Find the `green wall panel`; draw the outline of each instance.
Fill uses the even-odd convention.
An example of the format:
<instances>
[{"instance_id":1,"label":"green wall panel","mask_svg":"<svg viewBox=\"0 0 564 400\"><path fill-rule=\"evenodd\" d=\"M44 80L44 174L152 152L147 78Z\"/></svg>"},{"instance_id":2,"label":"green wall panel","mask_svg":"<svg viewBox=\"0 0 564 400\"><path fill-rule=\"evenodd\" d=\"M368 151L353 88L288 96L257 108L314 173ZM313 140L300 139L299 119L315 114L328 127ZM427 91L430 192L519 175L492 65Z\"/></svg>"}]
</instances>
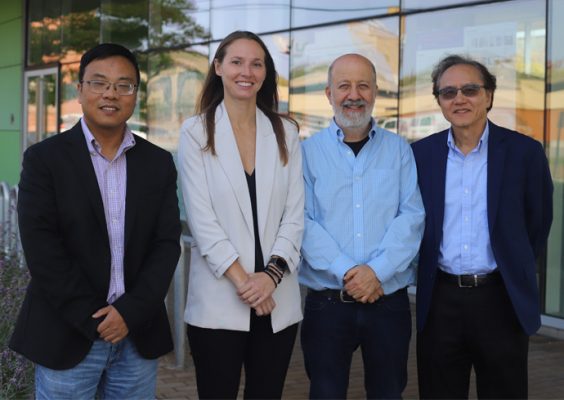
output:
<instances>
[{"instance_id":1,"label":"green wall panel","mask_svg":"<svg viewBox=\"0 0 564 400\"><path fill-rule=\"evenodd\" d=\"M0 134L4 131L21 130L21 125L22 97L23 89L21 66L15 66L13 67L0 68Z\"/></svg>"},{"instance_id":2,"label":"green wall panel","mask_svg":"<svg viewBox=\"0 0 564 400\"><path fill-rule=\"evenodd\" d=\"M23 11L22 6L22 0L2 0L0 6L0 24L6 21L12 20L19 17L21 19Z\"/></svg>"},{"instance_id":3,"label":"green wall panel","mask_svg":"<svg viewBox=\"0 0 564 400\"><path fill-rule=\"evenodd\" d=\"M22 65L23 55L22 22L20 18L3 23L0 23L0 51L2 52L2 56L0 59L0 67L7 66ZM0 6L0 16L2 11L2 6Z\"/></svg>"},{"instance_id":4,"label":"green wall panel","mask_svg":"<svg viewBox=\"0 0 564 400\"><path fill-rule=\"evenodd\" d=\"M6 181L8 184L13 185L17 184L19 180L21 145L21 137L19 131L0 131L0 181Z\"/></svg>"}]
</instances>

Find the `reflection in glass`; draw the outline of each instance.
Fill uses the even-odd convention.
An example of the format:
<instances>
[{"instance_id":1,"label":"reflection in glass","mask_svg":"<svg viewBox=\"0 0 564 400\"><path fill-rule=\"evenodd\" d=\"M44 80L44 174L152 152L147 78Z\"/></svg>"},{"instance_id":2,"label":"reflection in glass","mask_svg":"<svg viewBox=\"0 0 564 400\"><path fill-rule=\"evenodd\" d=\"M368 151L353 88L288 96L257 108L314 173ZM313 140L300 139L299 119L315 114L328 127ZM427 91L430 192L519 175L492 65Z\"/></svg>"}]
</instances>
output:
<instances>
[{"instance_id":1,"label":"reflection in glass","mask_svg":"<svg viewBox=\"0 0 564 400\"><path fill-rule=\"evenodd\" d=\"M358 18L366 18L385 15L398 12L399 8L399 0L360 0L338 1L333 2L325 0L294 0L292 3L292 27L302 27L331 22L348 20Z\"/></svg>"},{"instance_id":2,"label":"reflection in glass","mask_svg":"<svg viewBox=\"0 0 564 400\"><path fill-rule=\"evenodd\" d=\"M77 100L78 95L77 90L78 77L79 63L75 62L70 64L64 64L61 66L60 105L60 109L61 117L59 122L60 126L60 132L66 131L74 126L78 121L82 115L82 110L80 105Z\"/></svg>"},{"instance_id":3,"label":"reflection in glass","mask_svg":"<svg viewBox=\"0 0 564 400\"><path fill-rule=\"evenodd\" d=\"M469 55L484 63L497 77L498 88L495 94L494 105L488 116L495 123L522 132L542 142L544 129L543 121L545 53L545 1L516 1L509 3L490 4L461 9L452 9L430 13L415 14L405 17L405 33L402 45L402 63L400 117L399 132L409 140L413 141L448 127L432 94L431 71L435 64L446 55L459 53Z\"/></svg>"},{"instance_id":4,"label":"reflection in glass","mask_svg":"<svg viewBox=\"0 0 564 400\"><path fill-rule=\"evenodd\" d=\"M147 119L147 133L150 141L166 149L175 153L181 124L187 118L194 114L196 102L208 69L208 51L206 46L191 47L185 51L164 52L150 55L148 61L147 97L146 101Z\"/></svg>"},{"instance_id":5,"label":"reflection in glass","mask_svg":"<svg viewBox=\"0 0 564 400\"><path fill-rule=\"evenodd\" d=\"M407 12L411 11L428 9L438 7L442 7L454 5L459 5L472 2L468 0L402 0L401 4L402 12Z\"/></svg>"},{"instance_id":6,"label":"reflection in glass","mask_svg":"<svg viewBox=\"0 0 564 400\"><path fill-rule=\"evenodd\" d=\"M25 130L26 135L24 146L27 147L57 133L58 132L57 109L58 100L57 95L57 73L55 68L51 68L43 71L37 71L27 74L26 79L26 106L25 113L26 117Z\"/></svg>"},{"instance_id":7,"label":"reflection in glass","mask_svg":"<svg viewBox=\"0 0 564 400\"><path fill-rule=\"evenodd\" d=\"M548 244L546 282L545 313L554 316L564 317L564 252L562 244L564 240L564 47L561 42L564 35L564 27L561 22L564 11L564 1L549 1L550 28L548 42L548 58L549 64L547 82L548 91L547 96L547 110L548 116L547 139L546 144L554 186L554 204L553 209L554 217Z\"/></svg>"},{"instance_id":8,"label":"reflection in glass","mask_svg":"<svg viewBox=\"0 0 564 400\"><path fill-rule=\"evenodd\" d=\"M291 49L290 113L300 122L300 135L307 137L328 125L333 113L325 93L328 68L332 61L339 56L348 53L358 53L368 58L374 63L377 73L377 83L379 88L375 106L375 115L380 125L387 124L391 128L397 115L398 87L398 56L399 42L397 17L384 18L344 24L330 27L296 31L293 35Z\"/></svg>"},{"instance_id":9,"label":"reflection in glass","mask_svg":"<svg viewBox=\"0 0 564 400\"><path fill-rule=\"evenodd\" d=\"M265 32L269 32L288 29L290 25L290 0L271 0L263 2L255 0L213 0L210 7L212 35L213 39L222 39L231 32L237 30L245 30L257 33Z\"/></svg>"}]
</instances>

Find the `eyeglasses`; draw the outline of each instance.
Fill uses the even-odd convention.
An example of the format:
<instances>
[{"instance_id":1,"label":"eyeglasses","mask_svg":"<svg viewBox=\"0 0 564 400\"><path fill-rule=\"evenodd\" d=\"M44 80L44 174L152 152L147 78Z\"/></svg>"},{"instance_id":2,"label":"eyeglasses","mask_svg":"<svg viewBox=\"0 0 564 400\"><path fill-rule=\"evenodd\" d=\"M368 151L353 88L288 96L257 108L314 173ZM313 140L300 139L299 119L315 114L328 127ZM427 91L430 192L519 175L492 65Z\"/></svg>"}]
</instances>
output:
<instances>
[{"instance_id":1,"label":"eyeglasses","mask_svg":"<svg viewBox=\"0 0 564 400\"><path fill-rule=\"evenodd\" d=\"M477 96L479 92L485 86L476 84L467 84L459 88L457 88L452 86L448 86L438 90L438 96L445 100L450 100L454 99L457 95L460 90L462 95L466 97L473 97Z\"/></svg>"},{"instance_id":2,"label":"eyeglasses","mask_svg":"<svg viewBox=\"0 0 564 400\"><path fill-rule=\"evenodd\" d=\"M89 87L91 92L98 94L103 94L112 86L118 95L123 96L131 95L136 91L137 85L131 83L125 82L119 82L115 83L103 80L88 80L86 81L80 81L80 83L87 83Z\"/></svg>"}]
</instances>

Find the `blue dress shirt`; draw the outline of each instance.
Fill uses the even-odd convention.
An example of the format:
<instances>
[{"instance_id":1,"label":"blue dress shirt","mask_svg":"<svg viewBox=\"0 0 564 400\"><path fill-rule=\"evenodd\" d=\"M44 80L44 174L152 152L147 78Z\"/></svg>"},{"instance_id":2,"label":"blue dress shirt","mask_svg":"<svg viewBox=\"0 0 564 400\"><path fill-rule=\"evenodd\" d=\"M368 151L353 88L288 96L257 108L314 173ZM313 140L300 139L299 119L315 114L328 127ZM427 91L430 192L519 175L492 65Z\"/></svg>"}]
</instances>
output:
<instances>
[{"instance_id":1,"label":"blue dress shirt","mask_svg":"<svg viewBox=\"0 0 564 400\"><path fill-rule=\"evenodd\" d=\"M449 149L447 161L445 192L445 202L443 228L443 237L440 247L439 260L440 268L444 271L455 275L468 274L485 274L491 272L496 268L496 264L490 243L487 207L487 167L489 130L487 125L477 146L465 156L456 146L450 129L447 141Z\"/></svg>"},{"instance_id":2,"label":"blue dress shirt","mask_svg":"<svg viewBox=\"0 0 564 400\"><path fill-rule=\"evenodd\" d=\"M415 272L411 262L418 251L424 228L424 209L417 181L416 167L411 148L402 137L378 127L373 121L368 140L356 157L353 152L344 142L344 135L333 119L330 126L302 142L305 188L305 227L302 249L303 260L300 270L300 283L317 291L326 288L339 289L343 288L343 276L350 268L360 264L368 264L382 283L384 293L388 294L414 283Z\"/></svg>"}]
</instances>

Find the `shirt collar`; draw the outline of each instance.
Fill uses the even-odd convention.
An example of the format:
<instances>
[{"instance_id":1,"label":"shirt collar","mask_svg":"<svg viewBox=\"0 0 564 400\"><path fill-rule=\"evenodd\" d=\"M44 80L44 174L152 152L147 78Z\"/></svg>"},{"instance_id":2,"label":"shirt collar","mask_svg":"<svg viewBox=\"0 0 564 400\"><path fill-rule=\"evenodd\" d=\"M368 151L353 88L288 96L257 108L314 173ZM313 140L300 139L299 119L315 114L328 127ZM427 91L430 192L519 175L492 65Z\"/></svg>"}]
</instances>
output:
<instances>
[{"instance_id":1,"label":"shirt collar","mask_svg":"<svg viewBox=\"0 0 564 400\"><path fill-rule=\"evenodd\" d=\"M91 155L96 154L102 156L101 151L101 147L95 138L82 117L81 120L81 125L87 144L88 150ZM123 152L128 150L133 147L136 143L134 136L128 126L126 124L125 133L122 142L116 154L116 158Z\"/></svg>"},{"instance_id":2,"label":"shirt collar","mask_svg":"<svg viewBox=\"0 0 564 400\"><path fill-rule=\"evenodd\" d=\"M480 152L485 146L486 148L489 136L489 122L487 122L483 132L477 145L471 152ZM447 144L451 150L460 152L460 150L456 147L453 136L452 131L452 127L448 129Z\"/></svg>"},{"instance_id":3,"label":"shirt collar","mask_svg":"<svg viewBox=\"0 0 564 400\"><path fill-rule=\"evenodd\" d=\"M339 142L343 142L344 140L344 134L342 130L337 124L334 117L333 117L330 122L329 129L330 131L333 135ZM370 130L368 134L369 138L372 139L376 133L378 128L374 118L371 118L371 125Z\"/></svg>"}]
</instances>

